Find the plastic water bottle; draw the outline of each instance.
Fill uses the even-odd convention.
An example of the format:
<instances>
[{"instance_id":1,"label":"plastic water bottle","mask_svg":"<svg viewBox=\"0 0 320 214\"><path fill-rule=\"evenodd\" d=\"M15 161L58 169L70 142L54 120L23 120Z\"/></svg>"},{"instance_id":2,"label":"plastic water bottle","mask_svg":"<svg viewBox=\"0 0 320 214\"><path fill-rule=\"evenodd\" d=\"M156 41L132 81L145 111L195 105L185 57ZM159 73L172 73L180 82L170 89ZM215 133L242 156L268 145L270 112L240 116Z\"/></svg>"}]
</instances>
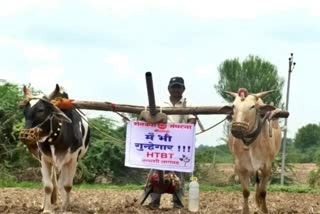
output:
<instances>
[{"instance_id":1,"label":"plastic water bottle","mask_svg":"<svg viewBox=\"0 0 320 214\"><path fill-rule=\"evenodd\" d=\"M189 199L188 208L190 212L198 212L199 210L199 184L196 177L191 177L191 182L189 184Z\"/></svg>"}]
</instances>

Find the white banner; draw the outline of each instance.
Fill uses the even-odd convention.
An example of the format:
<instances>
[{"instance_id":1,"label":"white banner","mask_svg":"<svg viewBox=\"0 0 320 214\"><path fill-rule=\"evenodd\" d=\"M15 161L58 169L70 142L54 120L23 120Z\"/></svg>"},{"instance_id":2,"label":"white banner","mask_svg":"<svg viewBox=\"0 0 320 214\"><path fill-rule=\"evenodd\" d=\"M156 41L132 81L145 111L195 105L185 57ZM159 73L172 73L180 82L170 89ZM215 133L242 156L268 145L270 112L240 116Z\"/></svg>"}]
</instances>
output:
<instances>
[{"instance_id":1,"label":"white banner","mask_svg":"<svg viewBox=\"0 0 320 214\"><path fill-rule=\"evenodd\" d=\"M148 168L171 171L192 172L194 171L195 153L195 129L193 124L175 124L171 123L163 124L151 124L141 121L132 121L127 124L125 166L140 168Z\"/></svg>"}]
</instances>

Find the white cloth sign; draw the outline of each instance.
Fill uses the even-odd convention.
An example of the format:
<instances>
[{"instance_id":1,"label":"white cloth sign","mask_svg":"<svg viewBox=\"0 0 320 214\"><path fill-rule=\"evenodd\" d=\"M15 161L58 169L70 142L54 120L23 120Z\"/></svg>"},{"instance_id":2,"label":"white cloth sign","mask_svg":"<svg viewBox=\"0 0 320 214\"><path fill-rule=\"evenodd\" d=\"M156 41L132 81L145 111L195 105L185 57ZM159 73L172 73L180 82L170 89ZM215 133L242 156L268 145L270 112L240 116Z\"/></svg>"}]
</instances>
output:
<instances>
[{"instance_id":1,"label":"white cloth sign","mask_svg":"<svg viewBox=\"0 0 320 214\"><path fill-rule=\"evenodd\" d=\"M195 130L194 125L185 123L181 124L168 123L166 124L151 124L141 121L130 121L127 126L126 145L125 166L140 168L148 168L171 171L194 172L195 150Z\"/></svg>"}]
</instances>

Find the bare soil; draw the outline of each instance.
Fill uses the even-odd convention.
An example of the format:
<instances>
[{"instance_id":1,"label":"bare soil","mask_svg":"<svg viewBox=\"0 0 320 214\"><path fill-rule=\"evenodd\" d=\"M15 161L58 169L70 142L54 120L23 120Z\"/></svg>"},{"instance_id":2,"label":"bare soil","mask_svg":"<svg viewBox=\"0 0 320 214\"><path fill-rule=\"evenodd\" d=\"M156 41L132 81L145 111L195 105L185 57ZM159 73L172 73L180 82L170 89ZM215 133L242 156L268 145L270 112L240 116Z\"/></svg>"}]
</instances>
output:
<instances>
[{"instance_id":1,"label":"bare soil","mask_svg":"<svg viewBox=\"0 0 320 214\"><path fill-rule=\"evenodd\" d=\"M127 191L105 190L76 190L72 192L71 207L67 212L62 212L60 209L61 201L55 207L54 213L79 213L82 214L107 213L117 214L124 213L134 213L138 214L157 213L177 214L190 213L186 208L180 209L176 209L172 208L171 195L167 194L163 195L160 209L151 209L146 206L141 206L139 202L143 191ZM289 214L301 213L305 214L310 213L320 213L320 194L288 193L268 193L267 200L269 213L276 214ZM41 206L43 194L42 190L32 189L5 188L0 190L0 213L30 213L34 214L41 213ZM242 203L242 194L239 192L224 193L220 192L202 192L200 196L200 213L212 214L241 213ZM251 213L258 213L254 203L254 193L252 192L249 200ZM185 197L185 204L187 207L187 197Z\"/></svg>"}]
</instances>

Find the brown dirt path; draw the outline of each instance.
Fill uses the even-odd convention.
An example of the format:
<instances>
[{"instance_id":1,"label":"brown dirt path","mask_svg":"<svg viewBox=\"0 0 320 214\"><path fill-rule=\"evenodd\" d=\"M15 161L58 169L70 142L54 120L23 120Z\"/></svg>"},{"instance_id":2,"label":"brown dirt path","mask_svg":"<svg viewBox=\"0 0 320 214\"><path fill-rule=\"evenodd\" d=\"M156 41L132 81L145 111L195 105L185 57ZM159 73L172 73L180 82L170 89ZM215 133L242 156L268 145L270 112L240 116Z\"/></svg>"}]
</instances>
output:
<instances>
[{"instance_id":1,"label":"brown dirt path","mask_svg":"<svg viewBox=\"0 0 320 214\"><path fill-rule=\"evenodd\" d=\"M72 202L71 209L67 213L93 214L96 213L110 213L114 214L127 213L145 214L150 213L164 213L168 214L179 213L190 213L186 208L178 210L172 208L171 200L171 195L164 195L161 204L161 208L156 210L152 210L145 206L139 206L139 200L143 191L127 191L105 190L74 190L72 196ZM284 214L307 213L320 213L320 194L276 193L269 193L267 198L270 213ZM36 214L41 212L40 208L43 194L41 190L12 188L0 189L0 213L14 213L18 214L25 213L31 213ZM202 192L201 196L200 213L210 214L241 213L242 199L242 194L239 192L226 193L216 192ZM253 213L257 213L255 207L252 192L250 199L250 208ZM63 213L58 206L55 206L55 213ZM62 205L59 201L58 205Z\"/></svg>"}]
</instances>

